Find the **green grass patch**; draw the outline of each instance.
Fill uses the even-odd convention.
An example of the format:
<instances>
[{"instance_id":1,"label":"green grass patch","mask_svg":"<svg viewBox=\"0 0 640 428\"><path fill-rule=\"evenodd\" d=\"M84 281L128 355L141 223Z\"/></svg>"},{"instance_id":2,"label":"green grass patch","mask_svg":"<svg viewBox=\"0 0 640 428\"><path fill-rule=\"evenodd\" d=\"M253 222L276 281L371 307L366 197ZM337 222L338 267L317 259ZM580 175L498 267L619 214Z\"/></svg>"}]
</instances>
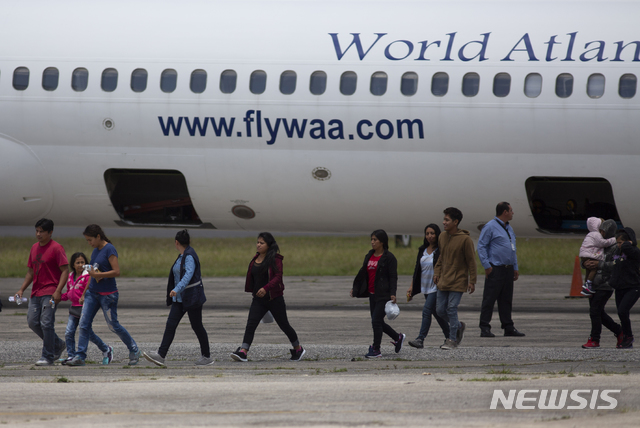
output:
<instances>
[{"instance_id":1,"label":"green grass patch","mask_svg":"<svg viewBox=\"0 0 640 428\"><path fill-rule=\"evenodd\" d=\"M276 237L284 258L285 274L289 276L310 276L355 275L361 266L365 254L370 248L368 236L356 237ZM164 277L177 255L173 241L165 238L114 238L113 243L118 251L122 277ZM517 239L519 267L521 275L550 275L571 274L582 239L536 239ZM248 263L255 251L255 238L194 238L192 243L202 262L202 275L212 277L245 276ZM0 265L0 277L24 277L30 248L35 242L35 238L0 237L0 254L3 261ZM414 237L410 248L395 248L392 243L391 249L398 261L398 273L402 275L412 274L417 250L422 240ZM81 251L90 257L92 249L82 237L74 238L61 238L57 241L63 245L69 258L74 252ZM478 262L478 273L483 275L483 270Z\"/></svg>"}]
</instances>

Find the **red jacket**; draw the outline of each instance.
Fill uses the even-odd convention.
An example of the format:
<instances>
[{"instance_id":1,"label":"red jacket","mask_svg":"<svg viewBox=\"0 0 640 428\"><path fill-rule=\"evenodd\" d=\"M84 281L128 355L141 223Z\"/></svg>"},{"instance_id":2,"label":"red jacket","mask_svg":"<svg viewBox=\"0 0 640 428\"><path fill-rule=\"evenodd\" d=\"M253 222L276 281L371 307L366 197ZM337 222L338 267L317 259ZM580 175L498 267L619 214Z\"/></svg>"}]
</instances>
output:
<instances>
[{"instance_id":1,"label":"red jacket","mask_svg":"<svg viewBox=\"0 0 640 428\"><path fill-rule=\"evenodd\" d=\"M270 300L283 295L284 285L282 280L283 266L282 259L283 261L283 255L277 254L275 258L275 262L277 269L277 273L270 267L268 271L269 275L269 282L263 287L269 294ZM256 253L249 265L245 285L245 292L253 293L253 285L251 271L253 264L260 253Z\"/></svg>"}]
</instances>

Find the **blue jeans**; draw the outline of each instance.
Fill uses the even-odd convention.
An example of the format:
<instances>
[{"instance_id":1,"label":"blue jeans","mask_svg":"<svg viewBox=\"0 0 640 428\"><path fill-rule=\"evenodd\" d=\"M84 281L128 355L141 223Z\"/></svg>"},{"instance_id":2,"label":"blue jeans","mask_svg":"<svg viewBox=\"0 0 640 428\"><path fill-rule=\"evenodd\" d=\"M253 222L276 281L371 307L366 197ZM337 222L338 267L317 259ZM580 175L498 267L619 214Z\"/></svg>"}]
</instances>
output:
<instances>
[{"instance_id":1,"label":"blue jeans","mask_svg":"<svg viewBox=\"0 0 640 428\"><path fill-rule=\"evenodd\" d=\"M57 335L54 328L55 322L55 314L56 308L52 308L50 302L52 295L34 297L30 298L27 318L29 327L35 333L43 340L42 357L52 363L56 357L64 348L65 344Z\"/></svg>"},{"instance_id":2,"label":"blue jeans","mask_svg":"<svg viewBox=\"0 0 640 428\"><path fill-rule=\"evenodd\" d=\"M80 327L80 332L76 357L85 360L89 340L94 334L92 328L92 322L99 309L102 308L108 327L112 332L116 333L128 349L131 354L138 352L138 348L136 343L125 328L118 323L117 316L117 305L119 294L118 292L107 295L101 295L88 289L85 295L85 299L79 325Z\"/></svg>"},{"instance_id":3,"label":"blue jeans","mask_svg":"<svg viewBox=\"0 0 640 428\"><path fill-rule=\"evenodd\" d=\"M463 294L462 292L448 291L437 290L437 313L443 320L449 324L449 339L456 341L457 331L459 327L459 323L457 309Z\"/></svg>"},{"instance_id":4,"label":"blue jeans","mask_svg":"<svg viewBox=\"0 0 640 428\"><path fill-rule=\"evenodd\" d=\"M424 294L425 298L422 314L422 322L418 339L424 340L427 336L432 322L432 316L436 319L444 334L445 338L449 338L449 326L448 322L438 315L436 311L437 292L433 292L428 294Z\"/></svg>"},{"instance_id":5,"label":"blue jeans","mask_svg":"<svg viewBox=\"0 0 640 428\"><path fill-rule=\"evenodd\" d=\"M72 315L69 315L68 322L65 333L65 338L66 346L68 357L72 358L76 355L75 348L75 335L80 319ZM103 353L108 351L108 347L92 330L89 340L95 344Z\"/></svg>"}]
</instances>

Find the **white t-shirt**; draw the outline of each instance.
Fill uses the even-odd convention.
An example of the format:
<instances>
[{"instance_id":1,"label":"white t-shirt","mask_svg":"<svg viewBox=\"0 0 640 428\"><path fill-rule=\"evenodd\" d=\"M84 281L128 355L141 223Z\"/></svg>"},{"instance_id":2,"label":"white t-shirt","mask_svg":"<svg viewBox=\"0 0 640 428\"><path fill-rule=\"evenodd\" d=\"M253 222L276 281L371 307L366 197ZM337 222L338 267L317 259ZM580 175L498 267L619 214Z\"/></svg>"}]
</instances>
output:
<instances>
[{"instance_id":1,"label":"white t-shirt","mask_svg":"<svg viewBox=\"0 0 640 428\"><path fill-rule=\"evenodd\" d=\"M433 263L433 253L428 254L427 249L425 249L420 261L421 267L421 292L424 294L429 294L437 291L437 287L433 281L434 268Z\"/></svg>"}]
</instances>

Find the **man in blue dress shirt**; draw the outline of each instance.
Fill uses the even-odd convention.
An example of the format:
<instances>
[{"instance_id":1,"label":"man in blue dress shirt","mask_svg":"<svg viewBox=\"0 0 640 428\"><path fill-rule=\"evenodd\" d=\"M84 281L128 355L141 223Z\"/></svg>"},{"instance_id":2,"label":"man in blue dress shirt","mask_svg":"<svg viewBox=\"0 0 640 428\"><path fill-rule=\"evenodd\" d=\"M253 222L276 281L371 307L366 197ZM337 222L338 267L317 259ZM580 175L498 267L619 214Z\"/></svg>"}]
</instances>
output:
<instances>
[{"instance_id":1,"label":"man in blue dress shirt","mask_svg":"<svg viewBox=\"0 0 640 428\"><path fill-rule=\"evenodd\" d=\"M481 330L481 337L496 337L491 331L491 320L494 306L497 300L501 327L504 331L504 336L526 336L515 328L511 315L514 285L519 276L516 251L516 239L515 234L509 223L514 214L509 202L500 202L496 208L496 217L483 226L478 243L478 253L480 261L485 270L485 279L479 326Z\"/></svg>"}]
</instances>

